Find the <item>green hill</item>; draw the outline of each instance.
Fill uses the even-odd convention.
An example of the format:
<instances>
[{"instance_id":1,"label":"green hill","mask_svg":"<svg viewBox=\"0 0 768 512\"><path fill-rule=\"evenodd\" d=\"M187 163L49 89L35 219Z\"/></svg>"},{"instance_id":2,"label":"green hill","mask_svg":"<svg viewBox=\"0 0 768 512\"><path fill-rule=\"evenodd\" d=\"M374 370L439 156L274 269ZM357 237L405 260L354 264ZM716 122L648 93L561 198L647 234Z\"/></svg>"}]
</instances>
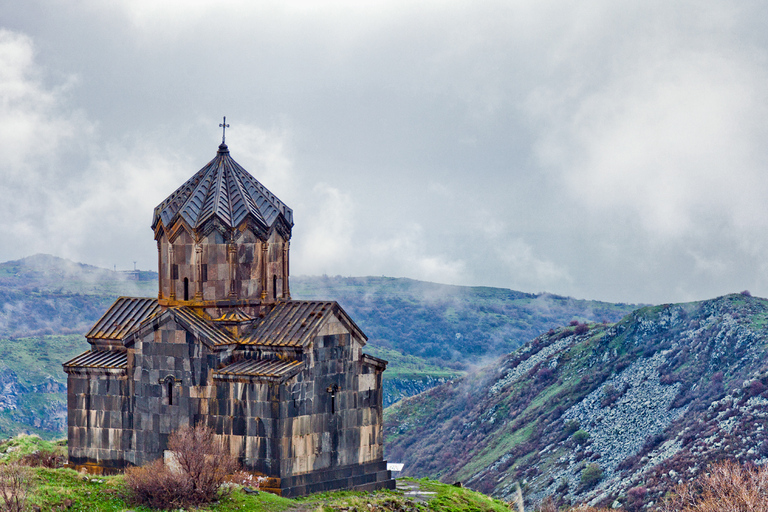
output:
<instances>
[{"instance_id":1,"label":"green hill","mask_svg":"<svg viewBox=\"0 0 768 512\"><path fill-rule=\"evenodd\" d=\"M607 506L624 504L631 489L655 501L680 482L689 481L705 471L709 462L725 459L762 464L768 462L768 443L764 434L768 423L768 300L737 294L706 301L641 308L615 324L579 324L552 330L487 367L396 404L385 411L385 443L387 460L405 463L405 474L434 477L446 482L458 480L475 489L508 500L521 485L529 505L551 495L561 504L585 502Z\"/></svg>"}]
</instances>

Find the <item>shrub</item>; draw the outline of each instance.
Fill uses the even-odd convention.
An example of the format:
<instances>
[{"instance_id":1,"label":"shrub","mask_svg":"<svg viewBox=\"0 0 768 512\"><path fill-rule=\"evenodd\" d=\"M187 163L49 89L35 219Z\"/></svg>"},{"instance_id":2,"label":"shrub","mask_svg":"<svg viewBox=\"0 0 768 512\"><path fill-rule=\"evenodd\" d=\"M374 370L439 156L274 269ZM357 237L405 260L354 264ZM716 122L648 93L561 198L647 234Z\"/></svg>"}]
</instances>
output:
<instances>
[{"instance_id":1,"label":"shrub","mask_svg":"<svg viewBox=\"0 0 768 512\"><path fill-rule=\"evenodd\" d=\"M735 511L768 512L768 468L764 467L744 466L728 461L712 466L707 474L700 476L694 484L682 484L677 487L671 497L663 503L661 510L665 512L706 512Z\"/></svg>"},{"instance_id":2,"label":"shrub","mask_svg":"<svg viewBox=\"0 0 768 512\"><path fill-rule=\"evenodd\" d=\"M31 489L31 472L29 468L16 463L0 464L0 506L0 510L4 512L21 512L26 509L27 496Z\"/></svg>"},{"instance_id":3,"label":"shrub","mask_svg":"<svg viewBox=\"0 0 768 512\"><path fill-rule=\"evenodd\" d=\"M186 498L189 493L187 486L187 482L180 473L169 470L164 464L162 459L158 459L141 467L127 468L125 475L127 484L131 492L131 498L134 503L157 509L176 509L188 506Z\"/></svg>"},{"instance_id":4,"label":"shrub","mask_svg":"<svg viewBox=\"0 0 768 512\"><path fill-rule=\"evenodd\" d=\"M548 382L552 378L554 373L552 369L548 368L540 368L536 374L536 381L541 383L542 382Z\"/></svg>"},{"instance_id":5,"label":"shrub","mask_svg":"<svg viewBox=\"0 0 768 512\"><path fill-rule=\"evenodd\" d=\"M603 395L600 402L601 407L607 407L611 405L616 402L619 398L621 394L612 384L607 384L603 390Z\"/></svg>"},{"instance_id":6,"label":"shrub","mask_svg":"<svg viewBox=\"0 0 768 512\"><path fill-rule=\"evenodd\" d=\"M564 432L568 435L570 435L579 430L579 424L578 420L569 420L564 423Z\"/></svg>"},{"instance_id":7,"label":"shrub","mask_svg":"<svg viewBox=\"0 0 768 512\"><path fill-rule=\"evenodd\" d=\"M20 464L31 467L58 468L63 467L66 462L66 457L61 453L49 450L39 450L24 456L19 461Z\"/></svg>"},{"instance_id":8,"label":"shrub","mask_svg":"<svg viewBox=\"0 0 768 512\"><path fill-rule=\"evenodd\" d=\"M581 472L580 481L582 488L588 489L594 486L602 479L603 475L603 471L599 465L595 463L590 464Z\"/></svg>"},{"instance_id":9,"label":"shrub","mask_svg":"<svg viewBox=\"0 0 768 512\"><path fill-rule=\"evenodd\" d=\"M221 486L229 475L238 469L237 459L231 455L228 448L221 440L217 439L212 429L199 425L194 428L183 428L173 433L169 438L168 447L172 454L171 460L165 465L161 459L142 467L126 470L126 481L133 494L133 498L136 503L162 509L194 507L215 501L221 494Z\"/></svg>"},{"instance_id":10,"label":"shrub","mask_svg":"<svg viewBox=\"0 0 768 512\"><path fill-rule=\"evenodd\" d=\"M581 445L585 443L586 443L590 436L590 434L586 431L582 429L578 429L572 436L572 438L577 444Z\"/></svg>"},{"instance_id":11,"label":"shrub","mask_svg":"<svg viewBox=\"0 0 768 512\"><path fill-rule=\"evenodd\" d=\"M574 319L575 320L571 320L569 323L570 326L577 326L579 325L579 321Z\"/></svg>"},{"instance_id":12,"label":"shrub","mask_svg":"<svg viewBox=\"0 0 768 512\"><path fill-rule=\"evenodd\" d=\"M627 492L627 497L625 505L627 510L634 512L642 509L647 492L647 488L643 486L638 486L630 488Z\"/></svg>"},{"instance_id":13,"label":"shrub","mask_svg":"<svg viewBox=\"0 0 768 512\"><path fill-rule=\"evenodd\" d=\"M589 326L585 323L579 323L574 330L575 334L579 335L587 333L589 330Z\"/></svg>"},{"instance_id":14,"label":"shrub","mask_svg":"<svg viewBox=\"0 0 768 512\"><path fill-rule=\"evenodd\" d=\"M750 397L758 396L765 391L766 387L760 380L753 380L749 386L748 393Z\"/></svg>"}]
</instances>

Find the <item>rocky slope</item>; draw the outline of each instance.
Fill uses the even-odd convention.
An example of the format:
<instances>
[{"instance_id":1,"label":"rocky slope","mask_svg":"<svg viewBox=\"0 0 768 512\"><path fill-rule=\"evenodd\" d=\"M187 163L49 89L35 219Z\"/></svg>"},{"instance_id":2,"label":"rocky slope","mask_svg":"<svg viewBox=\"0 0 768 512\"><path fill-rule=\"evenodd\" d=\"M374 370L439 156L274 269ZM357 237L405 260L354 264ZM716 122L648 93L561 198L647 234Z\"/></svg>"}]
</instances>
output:
<instances>
[{"instance_id":1,"label":"rocky slope","mask_svg":"<svg viewBox=\"0 0 768 512\"><path fill-rule=\"evenodd\" d=\"M386 411L386 457L392 462L405 462L405 474L438 477L444 481L460 480L471 487L509 500L520 486L529 504L551 495L561 504L581 502L619 507L642 495L645 503L656 501L675 484L695 478L713 461L726 458L759 463L768 462L768 351L768 300L737 294L701 302L641 308L615 324L578 324L547 332L489 367L397 403Z\"/></svg>"}]
</instances>

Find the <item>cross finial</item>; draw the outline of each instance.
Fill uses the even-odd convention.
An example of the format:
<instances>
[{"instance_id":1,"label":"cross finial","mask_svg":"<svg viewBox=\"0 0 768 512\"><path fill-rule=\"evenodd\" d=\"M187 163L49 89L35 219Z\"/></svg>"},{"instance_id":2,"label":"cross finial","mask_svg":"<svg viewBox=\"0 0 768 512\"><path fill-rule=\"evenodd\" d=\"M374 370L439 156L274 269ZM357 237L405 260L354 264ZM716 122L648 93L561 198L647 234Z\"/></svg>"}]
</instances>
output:
<instances>
[{"instance_id":1,"label":"cross finial","mask_svg":"<svg viewBox=\"0 0 768 512\"><path fill-rule=\"evenodd\" d=\"M222 127L222 144L225 144L225 131L230 125L226 123L226 116L224 116L223 119L223 123L219 123L219 127Z\"/></svg>"}]
</instances>

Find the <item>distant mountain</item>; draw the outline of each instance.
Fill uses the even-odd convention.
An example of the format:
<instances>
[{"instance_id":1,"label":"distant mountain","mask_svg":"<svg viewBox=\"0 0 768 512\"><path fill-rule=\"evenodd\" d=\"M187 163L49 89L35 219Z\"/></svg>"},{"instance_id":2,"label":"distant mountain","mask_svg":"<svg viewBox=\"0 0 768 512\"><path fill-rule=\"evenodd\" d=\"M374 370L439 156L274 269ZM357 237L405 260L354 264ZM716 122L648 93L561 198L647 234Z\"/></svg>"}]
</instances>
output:
<instances>
[{"instance_id":1,"label":"distant mountain","mask_svg":"<svg viewBox=\"0 0 768 512\"><path fill-rule=\"evenodd\" d=\"M291 288L294 298L311 299L325 298L338 301L366 333L375 349L384 348L423 358L432 364L462 370L474 367L507 353L549 329L564 325L573 320L596 322L614 322L640 306L577 299L549 294L530 294L502 288L455 286L398 278L376 277L312 277L301 276L291 278Z\"/></svg>"},{"instance_id":2,"label":"distant mountain","mask_svg":"<svg viewBox=\"0 0 768 512\"><path fill-rule=\"evenodd\" d=\"M631 509L640 495L645 502L657 500L677 483L693 479L712 462L725 458L762 464L768 462L768 300L737 294L706 301L641 308L615 324L577 324L547 332L492 365L393 405L385 411L385 456L392 462L403 462L406 475L438 477L445 482L462 481L465 485L507 500L521 487L529 504L553 495L559 504L583 502Z\"/></svg>"},{"instance_id":3,"label":"distant mountain","mask_svg":"<svg viewBox=\"0 0 768 512\"><path fill-rule=\"evenodd\" d=\"M317 277L300 276L290 278L293 298L338 300L370 338L366 351L390 361L385 377L384 398L385 406L461 375L467 370L506 353L539 334L574 319L585 321L616 321L636 306L580 300L546 294L535 295L497 288L451 286L412 280L381 277ZM61 422L42 422L42 417L60 417L63 397L38 390L49 377L59 383L66 382L57 364L88 348L82 335L98 320L115 298L122 295L151 297L157 295L157 272L116 272L47 255L37 255L0 264L0 385L7 381L7 393L0 387L0 435L17 431L27 424L33 433L58 432ZM41 363L29 354L55 362L51 365Z\"/></svg>"},{"instance_id":4,"label":"distant mountain","mask_svg":"<svg viewBox=\"0 0 768 512\"><path fill-rule=\"evenodd\" d=\"M50 255L39 254L18 260L0 263L0 337L19 337L50 334L85 333L118 295L152 296L157 294L157 274L153 272L116 272L55 257Z\"/></svg>"}]
</instances>

